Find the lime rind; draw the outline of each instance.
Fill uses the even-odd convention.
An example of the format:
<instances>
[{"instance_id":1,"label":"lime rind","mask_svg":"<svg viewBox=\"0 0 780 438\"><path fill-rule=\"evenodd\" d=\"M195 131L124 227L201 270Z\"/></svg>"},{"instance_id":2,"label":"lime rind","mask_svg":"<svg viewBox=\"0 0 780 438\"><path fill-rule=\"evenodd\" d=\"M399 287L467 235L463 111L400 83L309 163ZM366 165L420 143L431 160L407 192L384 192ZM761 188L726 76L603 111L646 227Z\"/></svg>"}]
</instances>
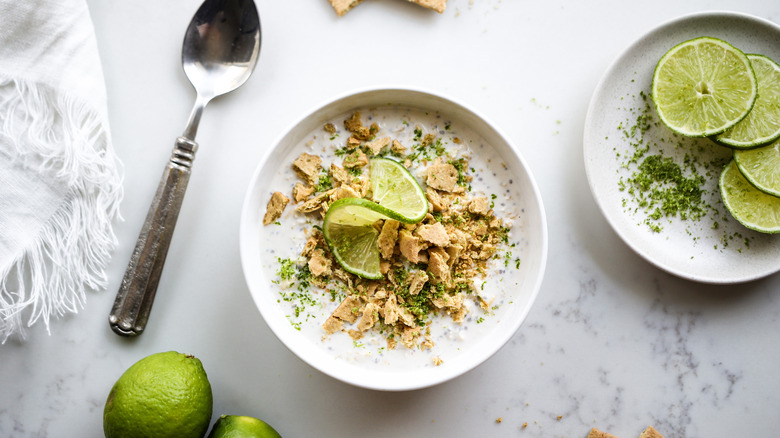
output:
<instances>
[{"instance_id":1,"label":"lime rind","mask_svg":"<svg viewBox=\"0 0 780 438\"><path fill-rule=\"evenodd\" d=\"M765 193L759 190L746 179L738 168L735 160L731 160L725 167L721 174L719 182L721 195L724 204L733 217L747 228L760 232L773 234L780 233L780 198Z\"/></svg>"},{"instance_id":2,"label":"lime rind","mask_svg":"<svg viewBox=\"0 0 780 438\"><path fill-rule=\"evenodd\" d=\"M379 219L391 219L391 211L369 200L358 198L343 198L333 203L329 208L324 218L322 230L326 243L339 265L347 271L363 278L372 279L382 279L380 268L380 255L377 243L379 232L373 224Z\"/></svg>"},{"instance_id":3,"label":"lime rind","mask_svg":"<svg viewBox=\"0 0 780 438\"><path fill-rule=\"evenodd\" d=\"M748 115L754 104L757 96L757 81L749 60L744 53L727 42L711 37L699 37L676 45L662 56L654 70L651 93L659 118L673 131L683 135L694 137L707 137L719 134L732 127Z\"/></svg>"},{"instance_id":4,"label":"lime rind","mask_svg":"<svg viewBox=\"0 0 780 438\"><path fill-rule=\"evenodd\" d=\"M780 197L780 139L769 145L749 150L734 150L734 159L740 171L747 180L759 190L770 195Z\"/></svg>"},{"instance_id":5,"label":"lime rind","mask_svg":"<svg viewBox=\"0 0 780 438\"><path fill-rule=\"evenodd\" d=\"M780 65L766 56L754 54L747 54L748 58L756 76L758 85L758 96L752 109L748 115L733 127L721 134L712 138L719 144L736 149L748 149L763 146L771 143L780 138Z\"/></svg>"},{"instance_id":6,"label":"lime rind","mask_svg":"<svg viewBox=\"0 0 780 438\"><path fill-rule=\"evenodd\" d=\"M372 196L375 202L389 210L394 214L389 217L404 223L416 223L422 221L428 212L428 204L426 196L422 188L414 176L400 163L394 160L386 158L372 158L369 162L369 168Z\"/></svg>"}]
</instances>

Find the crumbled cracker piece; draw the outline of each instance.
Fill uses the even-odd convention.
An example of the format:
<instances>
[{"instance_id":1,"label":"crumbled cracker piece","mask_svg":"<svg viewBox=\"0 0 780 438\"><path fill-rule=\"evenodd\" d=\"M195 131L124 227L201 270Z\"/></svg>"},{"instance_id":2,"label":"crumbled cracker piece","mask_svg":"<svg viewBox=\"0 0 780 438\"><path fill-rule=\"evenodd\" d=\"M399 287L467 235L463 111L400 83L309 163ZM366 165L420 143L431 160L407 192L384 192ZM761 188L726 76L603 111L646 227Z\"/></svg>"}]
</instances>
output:
<instances>
[{"instance_id":1,"label":"crumbled cracker piece","mask_svg":"<svg viewBox=\"0 0 780 438\"><path fill-rule=\"evenodd\" d=\"M328 318L322 326L326 334L326 336L334 333L340 331L343 323L340 319L338 319L331 315Z\"/></svg>"},{"instance_id":2,"label":"crumbled cracker piece","mask_svg":"<svg viewBox=\"0 0 780 438\"><path fill-rule=\"evenodd\" d=\"M429 278L427 272L418 269L409 273L408 281L409 279L409 294L414 296L420 293L427 282Z\"/></svg>"},{"instance_id":3,"label":"crumbled cracker piece","mask_svg":"<svg viewBox=\"0 0 780 438\"><path fill-rule=\"evenodd\" d=\"M345 298L339 305L333 313L332 316L349 323L354 323L360 315L360 302L358 298L350 295Z\"/></svg>"},{"instance_id":4,"label":"crumbled cracker piece","mask_svg":"<svg viewBox=\"0 0 780 438\"><path fill-rule=\"evenodd\" d=\"M351 197L361 197L354 189L349 186L345 185L334 189L329 198L332 203L340 199Z\"/></svg>"},{"instance_id":5,"label":"crumbled cracker piece","mask_svg":"<svg viewBox=\"0 0 780 438\"><path fill-rule=\"evenodd\" d=\"M402 333L401 341L407 348L412 349L415 347L417 337L420 335L421 327L405 327Z\"/></svg>"},{"instance_id":6,"label":"crumbled cracker piece","mask_svg":"<svg viewBox=\"0 0 780 438\"><path fill-rule=\"evenodd\" d=\"M322 160L321 157L303 152L293 163L294 170L305 180L313 186L317 184L320 173Z\"/></svg>"},{"instance_id":7,"label":"crumbled cracker piece","mask_svg":"<svg viewBox=\"0 0 780 438\"><path fill-rule=\"evenodd\" d=\"M594 427L595 428L592 428L587 437L588 438L617 438L617 437L608 433L599 430Z\"/></svg>"},{"instance_id":8,"label":"crumbled cracker piece","mask_svg":"<svg viewBox=\"0 0 780 438\"><path fill-rule=\"evenodd\" d=\"M439 222L436 222L432 224L422 224L415 230L422 240L430 243L436 246L443 247L447 246L449 243L449 237L447 232L443 225Z\"/></svg>"},{"instance_id":9,"label":"crumbled cracker piece","mask_svg":"<svg viewBox=\"0 0 780 438\"><path fill-rule=\"evenodd\" d=\"M312 253L311 257L308 262L308 266L313 276L327 276L332 273L331 266L331 261L325 254L324 250L320 249L315 249Z\"/></svg>"},{"instance_id":10,"label":"crumbled cracker piece","mask_svg":"<svg viewBox=\"0 0 780 438\"><path fill-rule=\"evenodd\" d=\"M649 426L640 434L639 438L664 438L653 426Z\"/></svg>"},{"instance_id":11,"label":"crumbled cracker piece","mask_svg":"<svg viewBox=\"0 0 780 438\"><path fill-rule=\"evenodd\" d=\"M368 142L365 144L366 148L370 150L373 155L377 155L386 147L391 143L391 137L381 137L383 138L378 138Z\"/></svg>"},{"instance_id":12,"label":"crumbled cracker piece","mask_svg":"<svg viewBox=\"0 0 780 438\"><path fill-rule=\"evenodd\" d=\"M430 187L426 187L426 197L428 201L430 207L433 212L441 212L446 210L450 208L450 200L444 197L436 190Z\"/></svg>"},{"instance_id":13,"label":"crumbled cracker piece","mask_svg":"<svg viewBox=\"0 0 780 438\"><path fill-rule=\"evenodd\" d=\"M330 134L335 134L337 131L335 127L336 126L331 123L326 123L323 127L324 130Z\"/></svg>"},{"instance_id":14,"label":"crumbled cracker piece","mask_svg":"<svg viewBox=\"0 0 780 438\"><path fill-rule=\"evenodd\" d=\"M308 199L316 190L315 188L311 186L305 185L299 182L297 182L293 188L292 195L294 203L302 202Z\"/></svg>"},{"instance_id":15,"label":"crumbled cracker piece","mask_svg":"<svg viewBox=\"0 0 780 438\"><path fill-rule=\"evenodd\" d=\"M428 249L428 256L429 260L428 265L428 269L437 281L448 285L451 280L451 274L447 261L449 258L448 254L441 248L437 248Z\"/></svg>"},{"instance_id":16,"label":"crumbled cracker piece","mask_svg":"<svg viewBox=\"0 0 780 438\"><path fill-rule=\"evenodd\" d=\"M440 366L444 361L439 357L437 356L433 358L433 362L434 366Z\"/></svg>"},{"instance_id":17,"label":"crumbled cracker piece","mask_svg":"<svg viewBox=\"0 0 780 438\"><path fill-rule=\"evenodd\" d=\"M399 239L398 241L401 254L411 263L420 263L422 260L420 253L423 249L419 238L415 236L408 230L404 229L399 232Z\"/></svg>"},{"instance_id":18,"label":"crumbled cracker piece","mask_svg":"<svg viewBox=\"0 0 780 438\"><path fill-rule=\"evenodd\" d=\"M379 306L374 303L370 302L365 305L360 321L358 323L358 328L362 333L373 327L379 318Z\"/></svg>"},{"instance_id":19,"label":"crumbled cracker piece","mask_svg":"<svg viewBox=\"0 0 780 438\"><path fill-rule=\"evenodd\" d=\"M490 208L490 204L486 197L477 197L472 199L468 206L468 211L471 213L483 215L488 215Z\"/></svg>"},{"instance_id":20,"label":"crumbled cracker piece","mask_svg":"<svg viewBox=\"0 0 780 438\"><path fill-rule=\"evenodd\" d=\"M398 140L394 139L393 140L391 144L391 148L392 152L398 155L403 155L406 151L406 147L401 144Z\"/></svg>"},{"instance_id":21,"label":"crumbled cracker piece","mask_svg":"<svg viewBox=\"0 0 780 438\"><path fill-rule=\"evenodd\" d=\"M353 179L349 172L343 168L334 163L332 163L329 170L329 174L334 182L340 185L349 184Z\"/></svg>"},{"instance_id":22,"label":"crumbled cracker piece","mask_svg":"<svg viewBox=\"0 0 780 438\"><path fill-rule=\"evenodd\" d=\"M289 202L289 198L288 198L279 191L273 193L267 204L266 211L263 220L263 224L266 225L270 224L276 221L281 215Z\"/></svg>"},{"instance_id":23,"label":"crumbled cracker piece","mask_svg":"<svg viewBox=\"0 0 780 438\"><path fill-rule=\"evenodd\" d=\"M383 259L387 260L392 258L397 239L398 239L398 232L399 222L388 218L384 223L381 231L378 237L377 243L379 251Z\"/></svg>"},{"instance_id":24,"label":"crumbled cracker piece","mask_svg":"<svg viewBox=\"0 0 780 438\"><path fill-rule=\"evenodd\" d=\"M349 118L344 121L344 125L346 129L350 132L354 132L363 126L360 116L360 112L356 111Z\"/></svg>"},{"instance_id":25,"label":"crumbled cracker piece","mask_svg":"<svg viewBox=\"0 0 780 438\"><path fill-rule=\"evenodd\" d=\"M352 8L361 2L363 0L329 0L333 8L338 16L342 16Z\"/></svg>"},{"instance_id":26,"label":"crumbled cracker piece","mask_svg":"<svg viewBox=\"0 0 780 438\"><path fill-rule=\"evenodd\" d=\"M311 213L316 211L324 207L324 204L326 204L329 198L330 194L329 192L323 192L301 204L296 207L296 211L304 213Z\"/></svg>"},{"instance_id":27,"label":"crumbled cracker piece","mask_svg":"<svg viewBox=\"0 0 780 438\"><path fill-rule=\"evenodd\" d=\"M453 192L457 189L458 171L452 164L444 163L439 159L438 159L428 168L426 182L429 187L447 192Z\"/></svg>"},{"instance_id":28,"label":"crumbled cracker piece","mask_svg":"<svg viewBox=\"0 0 780 438\"><path fill-rule=\"evenodd\" d=\"M411 2L435 11L439 13L443 13L446 7L447 0L408 0Z\"/></svg>"},{"instance_id":29,"label":"crumbled cracker piece","mask_svg":"<svg viewBox=\"0 0 780 438\"><path fill-rule=\"evenodd\" d=\"M502 423L503 419L503 417L499 417L496 419L496 423Z\"/></svg>"},{"instance_id":30,"label":"crumbled cracker piece","mask_svg":"<svg viewBox=\"0 0 780 438\"><path fill-rule=\"evenodd\" d=\"M361 149L357 149L349 154L345 156L342 163L345 168L357 168L366 166L368 163L368 159L365 153Z\"/></svg>"}]
</instances>

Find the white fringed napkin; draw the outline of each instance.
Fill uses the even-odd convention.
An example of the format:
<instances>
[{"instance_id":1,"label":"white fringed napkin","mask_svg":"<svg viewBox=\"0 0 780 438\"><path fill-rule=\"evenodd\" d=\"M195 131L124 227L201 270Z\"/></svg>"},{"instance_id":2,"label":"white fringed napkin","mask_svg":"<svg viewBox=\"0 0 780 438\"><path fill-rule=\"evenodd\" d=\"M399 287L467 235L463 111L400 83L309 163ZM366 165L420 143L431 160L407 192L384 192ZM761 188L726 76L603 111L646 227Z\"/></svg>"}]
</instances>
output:
<instances>
[{"instance_id":1,"label":"white fringed napkin","mask_svg":"<svg viewBox=\"0 0 780 438\"><path fill-rule=\"evenodd\" d=\"M78 311L84 304L86 291L104 289L107 282L104 269L116 245L112 222L117 218L122 192L119 164L111 145L107 114L105 86L93 26L85 0L0 0L0 178L0 343L15 333L24 338L24 327L43 320L48 330L51 317Z\"/></svg>"}]
</instances>

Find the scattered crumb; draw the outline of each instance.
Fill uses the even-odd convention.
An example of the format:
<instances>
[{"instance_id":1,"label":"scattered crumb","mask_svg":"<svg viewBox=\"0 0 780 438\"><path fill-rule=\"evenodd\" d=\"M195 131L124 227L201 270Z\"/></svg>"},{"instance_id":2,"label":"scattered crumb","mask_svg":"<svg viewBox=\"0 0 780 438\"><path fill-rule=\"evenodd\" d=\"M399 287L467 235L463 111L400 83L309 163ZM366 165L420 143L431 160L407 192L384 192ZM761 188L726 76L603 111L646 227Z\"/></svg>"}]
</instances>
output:
<instances>
[{"instance_id":1,"label":"scattered crumb","mask_svg":"<svg viewBox=\"0 0 780 438\"><path fill-rule=\"evenodd\" d=\"M495 420L496 422L497 423L502 423L503 419L503 417L499 417Z\"/></svg>"},{"instance_id":2,"label":"scattered crumb","mask_svg":"<svg viewBox=\"0 0 780 438\"><path fill-rule=\"evenodd\" d=\"M272 223L278 219L282 214L282 213L289 202L289 198L288 198L279 191L273 193L267 205L265 214L263 220L263 225L268 225Z\"/></svg>"},{"instance_id":3,"label":"scattered crumb","mask_svg":"<svg viewBox=\"0 0 780 438\"><path fill-rule=\"evenodd\" d=\"M587 437L588 438L617 438L617 437L608 433L601 431L594 427L595 428L592 428Z\"/></svg>"}]
</instances>

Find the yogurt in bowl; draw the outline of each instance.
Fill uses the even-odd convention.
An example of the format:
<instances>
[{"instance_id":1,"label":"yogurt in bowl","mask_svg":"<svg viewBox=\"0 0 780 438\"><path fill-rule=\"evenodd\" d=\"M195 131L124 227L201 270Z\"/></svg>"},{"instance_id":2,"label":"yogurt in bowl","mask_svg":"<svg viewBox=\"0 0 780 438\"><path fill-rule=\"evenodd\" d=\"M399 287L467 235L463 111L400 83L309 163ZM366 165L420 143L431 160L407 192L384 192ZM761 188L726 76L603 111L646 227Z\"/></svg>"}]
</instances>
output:
<instances>
[{"instance_id":1,"label":"yogurt in bowl","mask_svg":"<svg viewBox=\"0 0 780 438\"><path fill-rule=\"evenodd\" d=\"M547 253L546 219L540 195L529 169L510 141L480 115L453 100L426 91L396 88L383 88L356 92L336 99L309 113L290 128L257 168L245 198L240 224L240 245L242 264L248 285L259 311L276 336L294 353L310 365L335 378L357 386L380 390L410 390L437 384L459 376L483 362L504 345L518 329L532 305L542 281ZM424 188L428 185L425 172L439 157L468 164L461 182L464 196L490 200L490 213L501 220L502 227L501 246L479 267L480 275L475 278L458 317L439 312L424 320L424 342L405 345L394 341L392 330L380 323L370 330L349 336L346 329L330 334L322 327L348 293L341 294L338 287L321 288L293 275L293 263L298 262L311 235L322 225L321 215L300 213L293 204L264 226L267 203L276 190L292 198L291 190L302 177L291 165L303 153L320 158L326 170L330 163L343 164L343 149L349 133L342 126L357 112L376 138L391 138L406 149L393 157L404 163ZM439 140L433 150L419 146L426 133Z\"/></svg>"}]
</instances>

